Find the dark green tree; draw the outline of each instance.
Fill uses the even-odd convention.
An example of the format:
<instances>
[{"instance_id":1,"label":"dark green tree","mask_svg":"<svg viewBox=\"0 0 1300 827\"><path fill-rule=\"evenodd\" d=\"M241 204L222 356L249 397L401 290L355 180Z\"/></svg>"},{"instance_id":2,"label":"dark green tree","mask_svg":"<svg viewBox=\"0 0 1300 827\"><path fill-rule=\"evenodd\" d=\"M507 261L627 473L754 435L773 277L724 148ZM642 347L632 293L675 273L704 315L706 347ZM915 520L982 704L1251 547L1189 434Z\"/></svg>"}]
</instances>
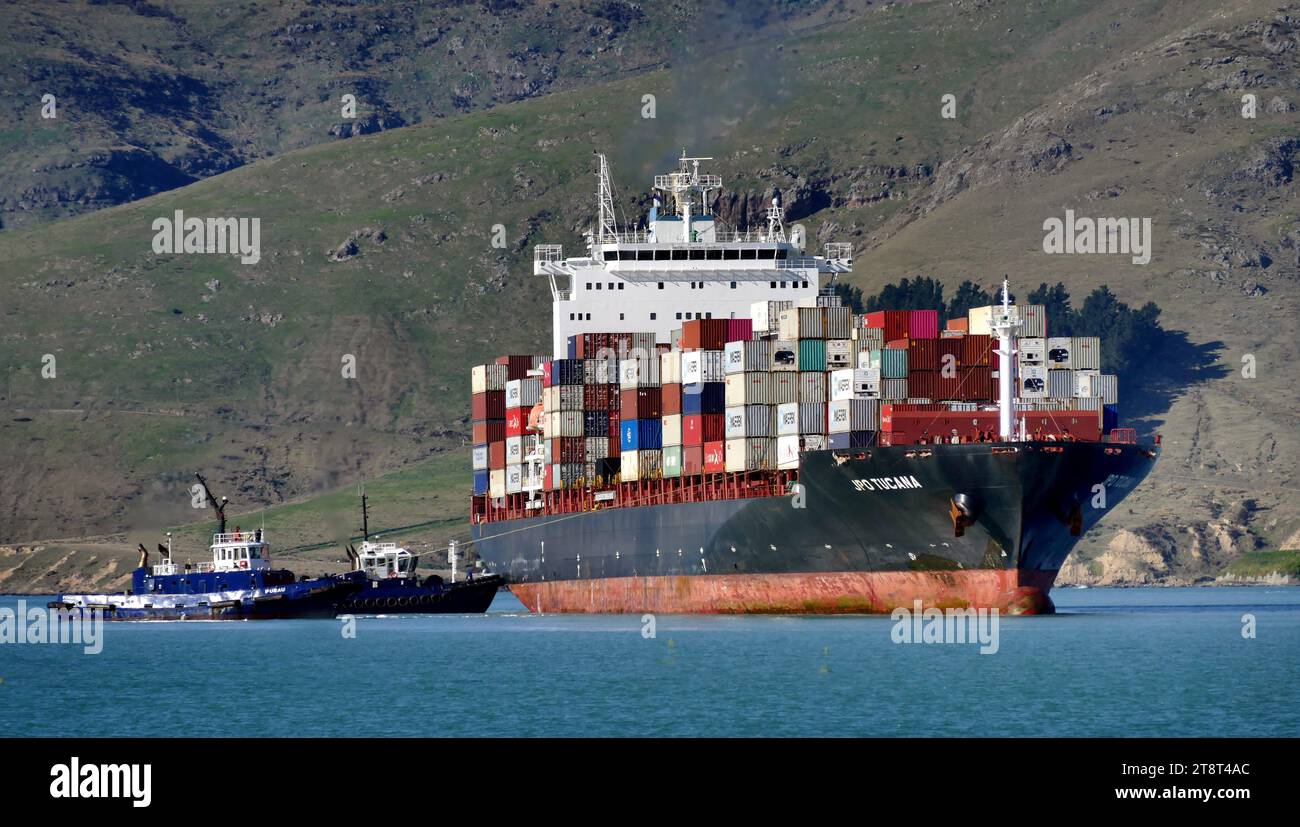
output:
<instances>
[{"instance_id":1,"label":"dark green tree","mask_svg":"<svg viewBox=\"0 0 1300 827\"><path fill-rule=\"evenodd\" d=\"M945 319L952 319L965 317L971 308L986 306L994 303L993 297L980 286L969 280L964 280L957 288L952 298L948 303L945 310Z\"/></svg>"},{"instance_id":2,"label":"dark green tree","mask_svg":"<svg viewBox=\"0 0 1300 827\"><path fill-rule=\"evenodd\" d=\"M1044 305L1046 313L1046 328L1049 336L1073 336L1077 322L1076 315L1071 306L1069 293L1060 281L1050 289L1046 283L1041 283L1038 288L1029 294L1028 303L1032 305Z\"/></svg>"}]
</instances>

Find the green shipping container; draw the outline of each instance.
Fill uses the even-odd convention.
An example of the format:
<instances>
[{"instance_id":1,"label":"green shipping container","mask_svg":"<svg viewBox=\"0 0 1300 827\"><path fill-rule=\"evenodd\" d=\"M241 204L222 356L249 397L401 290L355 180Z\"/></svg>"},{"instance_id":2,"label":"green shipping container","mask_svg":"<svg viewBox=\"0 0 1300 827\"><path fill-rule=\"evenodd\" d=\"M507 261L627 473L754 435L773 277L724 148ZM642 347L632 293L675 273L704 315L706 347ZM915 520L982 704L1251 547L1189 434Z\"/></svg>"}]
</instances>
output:
<instances>
[{"instance_id":1,"label":"green shipping container","mask_svg":"<svg viewBox=\"0 0 1300 827\"><path fill-rule=\"evenodd\" d=\"M908 373L908 351L904 349L885 348L882 352L881 364L882 378L890 378L897 379L906 378Z\"/></svg>"},{"instance_id":2,"label":"green shipping container","mask_svg":"<svg viewBox=\"0 0 1300 827\"><path fill-rule=\"evenodd\" d=\"M663 476L666 478L682 476L682 446L663 447Z\"/></svg>"},{"instance_id":3,"label":"green shipping container","mask_svg":"<svg viewBox=\"0 0 1300 827\"><path fill-rule=\"evenodd\" d=\"M826 367L826 356L825 339L800 339L799 344L799 371L824 371Z\"/></svg>"}]
</instances>

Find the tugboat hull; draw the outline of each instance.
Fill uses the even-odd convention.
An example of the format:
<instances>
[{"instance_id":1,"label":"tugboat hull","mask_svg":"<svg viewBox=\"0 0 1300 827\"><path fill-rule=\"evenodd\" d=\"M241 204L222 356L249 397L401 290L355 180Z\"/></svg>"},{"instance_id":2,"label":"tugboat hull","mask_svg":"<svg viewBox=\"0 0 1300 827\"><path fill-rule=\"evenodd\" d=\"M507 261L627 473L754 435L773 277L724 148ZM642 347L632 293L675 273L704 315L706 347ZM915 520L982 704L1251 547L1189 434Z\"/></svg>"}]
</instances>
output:
<instances>
[{"instance_id":1,"label":"tugboat hull","mask_svg":"<svg viewBox=\"0 0 1300 827\"><path fill-rule=\"evenodd\" d=\"M339 608L339 613L370 614L470 614L485 613L503 582L500 576L487 576L452 584L438 584L426 585L408 584L405 579L371 580L369 586L349 596Z\"/></svg>"}]
</instances>

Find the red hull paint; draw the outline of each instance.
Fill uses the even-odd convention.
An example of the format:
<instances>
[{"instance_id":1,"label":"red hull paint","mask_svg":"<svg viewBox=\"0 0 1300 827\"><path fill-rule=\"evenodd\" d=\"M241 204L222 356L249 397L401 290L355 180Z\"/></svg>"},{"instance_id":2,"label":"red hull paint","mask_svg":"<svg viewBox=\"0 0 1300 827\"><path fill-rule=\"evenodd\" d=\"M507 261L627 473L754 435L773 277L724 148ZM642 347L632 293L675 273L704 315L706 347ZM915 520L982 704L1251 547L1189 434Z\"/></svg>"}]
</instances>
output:
<instances>
[{"instance_id":1,"label":"red hull paint","mask_svg":"<svg viewBox=\"0 0 1300 827\"><path fill-rule=\"evenodd\" d=\"M1014 570L959 570L955 571L859 572L658 576L515 583L509 588L530 611L547 613L786 614L837 614L890 613L895 607L913 608L915 600L921 600L924 608L996 608L1004 614L1049 614L1055 609L1048 595L1057 572L1021 572Z\"/></svg>"}]
</instances>

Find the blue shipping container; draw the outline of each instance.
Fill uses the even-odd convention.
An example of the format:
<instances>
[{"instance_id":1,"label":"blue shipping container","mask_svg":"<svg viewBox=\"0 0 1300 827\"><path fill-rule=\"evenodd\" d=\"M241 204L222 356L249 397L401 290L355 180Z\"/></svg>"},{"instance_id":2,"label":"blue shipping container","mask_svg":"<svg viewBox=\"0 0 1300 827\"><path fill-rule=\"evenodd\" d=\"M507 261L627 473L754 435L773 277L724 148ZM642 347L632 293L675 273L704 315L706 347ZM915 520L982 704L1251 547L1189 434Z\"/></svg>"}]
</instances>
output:
<instances>
[{"instance_id":1,"label":"blue shipping container","mask_svg":"<svg viewBox=\"0 0 1300 827\"><path fill-rule=\"evenodd\" d=\"M723 413L725 408L725 384L718 382L694 383L683 385L682 411L684 415Z\"/></svg>"},{"instance_id":2,"label":"blue shipping container","mask_svg":"<svg viewBox=\"0 0 1300 827\"><path fill-rule=\"evenodd\" d=\"M578 336L569 336L567 339L567 357L572 360L577 358L577 348Z\"/></svg>"},{"instance_id":3,"label":"blue shipping container","mask_svg":"<svg viewBox=\"0 0 1300 827\"><path fill-rule=\"evenodd\" d=\"M828 448L834 450L843 450L853 448L873 447L876 443L877 431L854 431L833 434L828 435Z\"/></svg>"},{"instance_id":4,"label":"blue shipping container","mask_svg":"<svg viewBox=\"0 0 1300 827\"><path fill-rule=\"evenodd\" d=\"M654 450L662 448L662 422L658 419L640 419L638 420L623 420L620 431L620 446L622 451Z\"/></svg>"},{"instance_id":5,"label":"blue shipping container","mask_svg":"<svg viewBox=\"0 0 1300 827\"><path fill-rule=\"evenodd\" d=\"M551 371L551 386L568 385L584 385L585 377L584 361L577 359L553 360Z\"/></svg>"},{"instance_id":6,"label":"blue shipping container","mask_svg":"<svg viewBox=\"0 0 1300 827\"><path fill-rule=\"evenodd\" d=\"M473 494L484 494L488 493L489 487L489 470L473 471Z\"/></svg>"},{"instance_id":7,"label":"blue shipping container","mask_svg":"<svg viewBox=\"0 0 1300 827\"><path fill-rule=\"evenodd\" d=\"M1103 405L1103 432L1108 432L1115 428L1119 427L1118 406L1114 404Z\"/></svg>"}]
</instances>

